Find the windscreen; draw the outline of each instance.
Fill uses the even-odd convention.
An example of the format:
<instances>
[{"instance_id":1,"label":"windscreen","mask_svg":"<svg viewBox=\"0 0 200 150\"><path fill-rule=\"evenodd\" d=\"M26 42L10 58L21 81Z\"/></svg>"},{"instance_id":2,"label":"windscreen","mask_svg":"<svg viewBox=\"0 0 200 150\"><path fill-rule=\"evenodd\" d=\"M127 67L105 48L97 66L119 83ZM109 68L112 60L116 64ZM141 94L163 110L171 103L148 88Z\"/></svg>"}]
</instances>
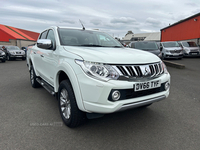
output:
<instances>
[{"instance_id":1,"label":"windscreen","mask_svg":"<svg viewBox=\"0 0 200 150\"><path fill-rule=\"evenodd\" d=\"M180 47L178 43L176 42L167 42L162 44L164 45L162 46L167 47Z\"/></svg>"},{"instance_id":2,"label":"windscreen","mask_svg":"<svg viewBox=\"0 0 200 150\"><path fill-rule=\"evenodd\" d=\"M196 43L194 42L182 42L183 46L186 47L197 47Z\"/></svg>"},{"instance_id":3,"label":"windscreen","mask_svg":"<svg viewBox=\"0 0 200 150\"><path fill-rule=\"evenodd\" d=\"M19 47L15 46L7 46L7 48L6 46L7 50L20 50Z\"/></svg>"},{"instance_id":4,"label":"windscreen","mask_svg":"<svg viewBox=\"0 0 200 150\"><path fill-rule=\"evenodd\" d=\"M137 42L136 41L135 46L136 49L147 50L158 50L158 47L156 43L154 42Z\"/></svg>"},{"instance_id":5,"label":"windscreen","mask_svg":"<svg viewBox=\"0 0 200 150\"><path fill-rule=\"evenodd\" d=\"M60 39L61 45L70 46L81 46L98 47L124 47L118 41L109 35L105 33L96 31L81 30L75 29L71 29L59 28L58 31Z\"/></svg>"}]
</instances>

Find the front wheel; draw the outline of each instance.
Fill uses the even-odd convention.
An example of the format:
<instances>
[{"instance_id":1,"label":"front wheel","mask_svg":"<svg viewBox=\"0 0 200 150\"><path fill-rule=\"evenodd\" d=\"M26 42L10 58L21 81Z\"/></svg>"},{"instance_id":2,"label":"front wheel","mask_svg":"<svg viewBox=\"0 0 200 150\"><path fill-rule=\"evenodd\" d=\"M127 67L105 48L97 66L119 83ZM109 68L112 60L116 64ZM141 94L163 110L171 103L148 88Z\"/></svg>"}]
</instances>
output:
<instances>
[{"instance_id":1,"label":"front wheel","mask_svg":"<svg viewBox=\"0 0 200 150\"><path fill-rule=\"evenodd\" d=\"M65 124L66 125L71 128L79 126L84 121L86 117L84 112L80 111L77 105L75 96L70 82L68 81L70 80L66 80L62 81L59 87L58 96L59 109L60 113L62 119Z\"/></svg>"},{"instance_id":2,"label":"front wheel","mask_svg":"<svg viewBox=\"0 0 200 150\"><path fill-rule=\"evenodd\" d=\"M26 60L26 57L22 57L22 60Z\"/></svg>"},{"instance_id":3,"label":"front wheel","mask_svg":"<svg viewBox=\"0 0 200 150\"><path fill-rule=\"evenodd\" d=\"M165 58L163 52L162 55L161 59L164 60Z\"/></svg>"},{"instance_id":4,"label":"front wheel","mask_svg":"<svg viewBox=\"0 0 200 150\"><path fill-rule=\"evenodd\" d=\"M7 60L10 61L11 59L11 58L8 54L7 56Z\"/></svg>"},{"instance_id":5,"label":"front wheel","mask_svg":"<svg viewBox=\"0 0 200 150\"><path fill-rule=\"evenodd\" d=\"M30 71L30 79L32 87L35 88L42 86L37 82L36 77L36 76L33 66L31 66Z\"/></svg>"}]
</instances>

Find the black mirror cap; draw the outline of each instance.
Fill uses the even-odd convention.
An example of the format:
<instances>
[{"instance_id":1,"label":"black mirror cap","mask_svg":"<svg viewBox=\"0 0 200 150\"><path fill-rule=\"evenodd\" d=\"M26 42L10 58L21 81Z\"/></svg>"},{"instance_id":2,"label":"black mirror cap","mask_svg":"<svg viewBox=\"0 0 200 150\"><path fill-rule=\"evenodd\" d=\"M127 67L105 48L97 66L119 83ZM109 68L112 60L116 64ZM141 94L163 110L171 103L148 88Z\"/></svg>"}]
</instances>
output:
<instances>
[{"instance_id":1,"label":"black mirror cap","mask_svg":"<svg viewBox=\"0 0 200 150\"><path fill-rule=\"evenodd\" d=\"M163 49L162 45L161 47L160 45L160 51L164 50Z\"/></svg>"},{"instance_id":2,"label":"black mirror cap","mask_svg":"<svg viewBox=\"0 0 200 150\"><path fill-rule=\"evenodd\" d=\"M39 39L37 42L37 47L44 49L48 49L52 48L52 44L53 45L51 40L49 39Z\"/></svg>"}]
</instances>

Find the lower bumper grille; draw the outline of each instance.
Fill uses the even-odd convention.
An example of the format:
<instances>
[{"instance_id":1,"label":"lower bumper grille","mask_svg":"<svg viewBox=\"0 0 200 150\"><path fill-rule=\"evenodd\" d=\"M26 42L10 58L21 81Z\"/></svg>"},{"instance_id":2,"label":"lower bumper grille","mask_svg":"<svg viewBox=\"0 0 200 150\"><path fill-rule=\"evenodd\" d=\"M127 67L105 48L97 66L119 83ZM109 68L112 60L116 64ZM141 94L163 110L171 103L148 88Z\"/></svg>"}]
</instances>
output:
<instances>
[{"instance_id":1,"label":"lower bumper grille","mask_svg":"<svg viewBox=\"0 0 200 150\"><path fill-rule=\"evenodd\" d=\"M113 101L112 99L112 95L113 91L118 90L121 94L121 96L119 100L124 100L134 98L136 98L149 95L165 91L165 83L167 82L163 83L162 82L161 87L147 90L139 91L135 92L133 88L131 89L115 89L111 90L111 91L109 95L108 100Z\"/></svg>"}]
</instances>

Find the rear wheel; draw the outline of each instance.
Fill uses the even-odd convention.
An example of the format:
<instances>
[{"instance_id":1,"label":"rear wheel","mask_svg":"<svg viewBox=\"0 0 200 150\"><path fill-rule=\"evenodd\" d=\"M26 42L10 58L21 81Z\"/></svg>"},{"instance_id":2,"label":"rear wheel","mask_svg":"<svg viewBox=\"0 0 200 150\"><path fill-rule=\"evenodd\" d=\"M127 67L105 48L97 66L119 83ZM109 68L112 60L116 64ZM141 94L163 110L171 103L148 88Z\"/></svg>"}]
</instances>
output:
<instances>
[{"instance_id":1,"label":"rear wheel","mask_svg":"<svg viewBox=\"0 0 200 150\"><path fill-rule=\"evenodd\" d=\"M59 87L58 96L59 108L60 114L62 119L66 126L71 127L71 128L79 126L82 122L83 123L86 117L85 113L79 110L73 90L70 82L68 81L70 80L66 80L62 81Z\"/></svg>"},{"instance_id":2,"label":"rear wheel","mask_svg":"<svg viewBox=\"0 0 200 150\"><path fill-rule=\"evenodd\" d=\"M42 86L37 82L36 77L36 76L33 66L31 66L30 71L30 79L32 87L35 88Z\"/></svg>"}]
</instances>

